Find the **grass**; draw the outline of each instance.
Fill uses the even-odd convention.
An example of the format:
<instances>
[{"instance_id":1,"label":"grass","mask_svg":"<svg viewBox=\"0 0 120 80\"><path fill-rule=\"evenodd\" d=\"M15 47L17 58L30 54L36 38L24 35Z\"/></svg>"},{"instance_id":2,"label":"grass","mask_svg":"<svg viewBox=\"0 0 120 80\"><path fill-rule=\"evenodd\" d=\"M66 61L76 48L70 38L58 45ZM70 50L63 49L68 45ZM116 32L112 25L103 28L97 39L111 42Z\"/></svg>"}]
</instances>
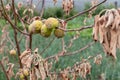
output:
<instances>
[{"instance_id":1,"label":"grass","mask_svg":"<svg viewBox=\"0 0 120 80\"><path fill-rule=\"evenodd\" d=\"M54 70L58 71L60 68L63 69L69 66L73 66L76 62L80 62L82 58L88 58L88 57L93 55L93 56L99 53L102 54L103 58L102 63L101 65L97 65L93 63L93 60L90 60L92 66L92 70L90 75L88 75L91 79L92 80L98 80L100 75L103 73L105 74L106 80L120 80L120 58L120 52L118 49L117 52L117 61L113 62L111 58L110 57L106 57L104 52L103 51L101 44L98 42L97 41L94 45L89 48L88 48L82 52L75 55L70 56L60 57L58 62L56 63L54 63L52 70ZM92 36L92 29L90 29L80 32L80 38L74 41L73 46L67 50L71 52L79 49L91 42L93 41ZM53 34L51 37L47 38L44 38L38 34L33 36L33 41L32 45L33 50L37 47L39 48L39 52L41 52L48 44L54 37ZM52 55L57 54L62 49L61 46L61 40L56 38L54 42L52 44L42 55L44 58L49 56ZM73 20L68 23L68 27L66 28L77 28L84 25L83 23L84 17L79 17ZM4 54L0 54L0 59L2 59L2 57L8 55L11 63L13 63L18 64L16 59L18 58L11 56L10 56L8 51L7 50ZM73 37L74 32L70 33L68 32L64 38L66 44L68 44L70 39ZM25 40L25 38L23 38L20 45L21 51L21 52L25 50L25 44L24 46ZM2 68L0 71L0 80L5 80L5 76L2 71ZM87 25L91 25L93 22L93 18L87 20ZM10 28L10 36L13 41L14 41L13 34L13 32ZM6 23L2 20L0 20L0 26L4 26L5 24ZM8 45L8 49L12 49L12 48L9 42ZM80 76L78 79L79 80L83 80ZM14 66L18 67L17 65ZM14 80L13 78L12 80ZM15 70L16 72L16 69Z\"/></svg>"}]
</instances>

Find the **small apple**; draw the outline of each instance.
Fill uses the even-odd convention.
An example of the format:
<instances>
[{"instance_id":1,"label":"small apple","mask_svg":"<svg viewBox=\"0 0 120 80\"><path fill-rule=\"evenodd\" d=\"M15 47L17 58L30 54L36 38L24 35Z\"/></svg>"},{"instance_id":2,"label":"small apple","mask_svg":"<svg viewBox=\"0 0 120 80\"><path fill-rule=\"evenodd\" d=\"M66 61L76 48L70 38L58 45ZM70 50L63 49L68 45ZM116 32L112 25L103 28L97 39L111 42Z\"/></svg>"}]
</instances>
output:
<instances>
[{"instance_id":1,"label":"small apple","mask_svg":"<svg viewBox=\"0 0 120 80\"><path fill-rule=\"evenodd\" d=\"M11 51L10 49L10 53L9 51L10 55L16 55L16 50L12 49Z\"/></svg>"},{"instance_id":2,"label":"small apple","mask_svg":"<svg viewBox=\"0 0 120 80\"><path fill-rule=\"evenodd\" d=\"M55 29L54 31L54 35L58 38L60 38L64 37L65 33L63 30L59 29Z\"/></svg>"},{"instance_id":3,"label":"small apple","mask_svg":"<svg viewBox=\"0 0 120 80\"><path fill-rule=\"evenodd\" d=\"M20 80L24 80L24 76L25 77L23 73L21 73L19 74Z\"/></svg>"},{"instance_id":4,"label":"small apple","mask_svg":"<svg viewBox=\"0 0 120 80\"><path fill-rule=\"evenodd\" d=\"M33 21L29 26L28 29L29 33L33 34L38 33L40 32L42 25L42 21L38 20Z\"/></svg>"},{"instance_id":5,"label":"small apple","mask_svg":"<svg viewBox=\"0 0 120 80\"><path fill-rule=\"evenodd\" d=\"M48 29L46 25L44 24L41 28L41 35L44 37L49 37L51 35L52 31L52 29Z\"/></svg>"},{"instance_id":6,"label":"small apple","mask_svg":"<svg viewBox=\"0 0 120 80\"><path fill-rule=\"evenodd\" d=\"M59 21L55 18L52 17L48 18L45 22L45 23L47 27L47 28L51 29L55 28L59 26Z\"/></svg>"},{"instance_id":7,"label":"small apple","mask_svg":"<svg viewBox=\"0 0 120 80\"><path fill-rule=\"evenodd\" d=\"M23 73L26 77L27 75L28 77L29 73L28 69L23 69Z\"/></svg>"}]
</instances>

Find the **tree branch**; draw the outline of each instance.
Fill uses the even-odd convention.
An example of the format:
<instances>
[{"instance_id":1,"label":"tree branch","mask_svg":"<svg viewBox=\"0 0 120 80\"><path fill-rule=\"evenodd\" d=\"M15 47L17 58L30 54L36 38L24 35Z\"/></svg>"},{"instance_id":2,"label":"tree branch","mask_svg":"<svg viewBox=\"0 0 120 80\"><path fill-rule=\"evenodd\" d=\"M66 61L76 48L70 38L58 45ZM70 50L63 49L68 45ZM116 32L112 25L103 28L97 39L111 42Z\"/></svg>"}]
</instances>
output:
<instances>
[{"instance_id":1,"label":"tree branch","mask_svg":"<svg viewBox=\"0 0 120 80\"><path fill-rule=\"evenodd\" d=\"M14 0L12 0L12 8L14 15L14 19L15 23L14 23L16 27L17 25L17 19L16 12L17 10L15 8L14 3L15 5Z\"/></svg>"},{"instance_id":2,"label":"tree branch","mask_svg":"<svg viewBox=\"0 0 120 80\"><path fill-rule=\"evenodd\" d=\"M88 26L84 26L76 29L64 29L59 27L59 29L60 29L66 32L79 31L81 31L85 29L92 28L94 26L92 25Z\"/></svg>"},{"instance_id":3,"label":"tree branch","mask_svg":"<svg viewBox=\"0 0 120 80\"><path fill-rule=\"evenodd\" d=\"M42 0L42 8L40 12L40 17L42 18L44 11L45 4L45 0Z\"/></svg>"},{"instance_id":4,"label":"tree branch","mask_svg":"<svg viewBox=\"0 0 120 80\"><path fill-rule=\"evenodd\" d=\"M12 41L8 34L6 36L8 41L9 41L14 48L16 48L15 43L14 45L14 41L13 43Z\"/></svg>"},{"instance_id":5,"label":"tree branch","mask_svg":"<svg viewBox=\"0 0 120 80\"><path fill-rule=\"evenodd\" d=\"M80 53L81 52L94 44L95 42L94 41L92 42L80 49L73 52L67 52L62 55L57 54L52 56L47 57L45 60L54 59L56 56L61 57L68 56Z\"/></svg>"},{"instance_id":6,"label":"tree branch","mask_svg":"<svg viewBox=\"0 0 120 80\"><path fill-rule=\"evenodd\" d=\"M52 44L55 39L54 37L50 42L46 47L46 49L45 47L41 53L40 51L40 55L42 55L47 49L48 48L49 48L51 44Z\"/></svg>"},{"instance_id":7,"label":"tree branch","mask_svg":"<svg viewBox=\"0 0 120 80\"><path fill-rule=\"evenodd\" d=\"M102 4L108 0L103 0L103 1L96 5L90 8L89 9L82 12L80 12L77 14L69 18L68 18L65 20L66 22L75 18L78 16L79 16L88 12L92 10L98 6Z\"/></svg>"},{"instance_id":8,"label":"tree branch","mask_svg":"<svg viewBox=\"0 0 120 80\"><path fill-rule=\"evenodd\" d=\"M8 80L10 80L4 67L0 59L0 64L2 68L3 72L4 72L7 79Z\"/></svg>"},{"instance_id":9,"label":"tree branch","mask_svg":"<svg viewBox=\"0 0 120 80\"><path fill-rule=\"evenodd\" d=\"M15 28L13 26L14 33L14 37L15 41L18 54L19 63L21 68L22 68L22 64L20 58L19 59L20 53L20 49L17 37L17 32ZM12 0L12 4L14 15L14 21L15 21L14 25L16 26L17 24L17 20L16 13L14 5L14 0ZM13 23L12 22L12 24L13 24Z\"/></svg>"}]
</instances>

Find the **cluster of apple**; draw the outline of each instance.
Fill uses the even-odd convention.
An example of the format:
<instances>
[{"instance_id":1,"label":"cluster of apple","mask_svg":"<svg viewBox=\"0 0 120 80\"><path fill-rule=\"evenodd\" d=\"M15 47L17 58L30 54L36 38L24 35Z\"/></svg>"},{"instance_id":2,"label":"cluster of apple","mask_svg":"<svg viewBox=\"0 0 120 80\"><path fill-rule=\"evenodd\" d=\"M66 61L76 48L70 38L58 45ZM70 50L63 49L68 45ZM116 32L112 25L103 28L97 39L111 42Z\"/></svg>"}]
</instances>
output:
<instances>
[{"instance_id":1,"label":"cluster of apple","mask_svg":"<svg viewBox=\"0 0 120 80\"><path fill-rule=\"evenodd\" d=\"M28 30L30 34L39 34L44 37L49 37L52 33L52 31L57 38L61 38L64 37L65 33L64 30L59 29L58 27L62 26L59 24L61 24L58 19L50 17L51 18L49 18L45 20L35 20L29 25ZM11 49L9 53L11 54L9 55L16 55L16 51L17 50L13 49L12 50Z\"/></svg>"},{"instance_id":2,"label":"cluster of apple","mask_svg":"<svg viewBox=\"0 0 120 80\"><path fill-rule=\"evenodd\" d=\"M28 30L30 34L39 34L44 37L49 37L52 33L53 31L54 33L54 34L57 38L61 38L64 37L65 33L64 31L58 28L60 25L60 23L58 19L51 17L45 20L35 20L29 25Z\"/></svg>"}]
</instances>

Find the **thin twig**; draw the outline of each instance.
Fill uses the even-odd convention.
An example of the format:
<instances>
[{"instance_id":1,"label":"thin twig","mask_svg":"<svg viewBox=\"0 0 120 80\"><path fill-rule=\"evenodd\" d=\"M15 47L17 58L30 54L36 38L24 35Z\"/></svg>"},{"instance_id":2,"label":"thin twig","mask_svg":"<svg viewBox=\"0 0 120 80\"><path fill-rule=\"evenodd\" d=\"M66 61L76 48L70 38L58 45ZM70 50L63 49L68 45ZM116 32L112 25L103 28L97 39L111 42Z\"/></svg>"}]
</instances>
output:
<instances>
[{"instance_id":1,"label":"thin twig","mask_svg":"<svg viewBox=\"0 0 120 80\"><path fill-rule=\"evenodd\" d=\"M62 55L57 54L52 56L47 57L46 60L53 59L57 56L60 57L68 56L72 55L77 54L88 48L94 44L95 42L94 41L88 44L82 48L73 52L67 52Z\"/></svg>"},{"instance_id":2,"label":"thin twig","mask_svg":"<svg viewBox=\"0 0 120 80\"><path fill-rule=\"evenodd\" d=\"M11 39L8 34L6 36L8 41L9 41L14 48L16 48L15 44L14 43Z\"/></svg>"},{"instance_id":3,"label":"thin twig","mask_svg":"<svg viewBox=\"0 0 120 80\"><path fill-rule=\"evenodd\" d=\"M94 41L90 43L84 47L80 49L73 52L69 52L64 55L65 56L73 55L77 53L81 52L89 47L95 43Z\"/></svg>"},{"instance_id":4,"label":"thin twig","mask_svg":"<svg viewBox=\"0 0 120 80\"><path fill-rule=\"evenodd\" d=\"M20 17L19 13L18 13L16 14L19 19L21 22L21 23L25 23L29 25L31 24L25 21ZM23 27L25 26L24 24Z\"/></svg>"},{"instance_id":5,"label":"thin twig","mask_svg":"<svg viewBox=\"0 0 120 80\"><path fill-rule=\"evenodd\" d=\"M48 49L55 39L55 36L46 47L47 48L45 48L40 52L40 56L41 55Z\"/></svg>"},{"instance_id":6,"label":"thin twig","mask_svg":"<svg viewBox=\"0 0 120 80\"><path fill-rule=\"evenodd\" d=\"M92 28L94 26L92 25L88 26L84 26L76 29L64 29L59 27L59 29L60 29L66 32L79 31L83 31L81 30Z\"/></svg>"},{"instance_id":7,"label":"thin twig","mask_svg":"<svg viewBox=\"0 0 120 80\"><path fill-rule=\"evenodd\" d=\"M67 49L71 47L72 47L73 42L77 39L79 38L79 34L75 34L73 38L71 40L70 38L70 42L66 47Z\"/></svg>"},{"instance_id":8,"label":"thin twig","mask_svg":"<svg viewBox=\"0 0 120 80\"><path fill-rule=\"evenodd\" d=\"M21 34L19 39L18 42L19 44L22 40L24 35L22 34Z\"/></svg>"},{"instance_id":9,"label":"thin twig","mask_svg":"<svg viewBox=\"0 0 120 80\"><path fill-rule=\"evenodd\" d=\"M36 3L36 7L38 7L41 1L42 0L39 0L37 4Z\"/></svg>"},{"instance_id":10,"label":"thin twig","mask_svg":"<svg viewBox=\"0 0 120 80\"><path fill-rule=\"evenodd\" d=\"M15 29L14 31L14 35L16 46L18 54L19 63L21 68L22 68L22 64L20 58L19 59L20 53L20 49L17 37L17 33Z\"/></svg>"},{"instance_id":11,"label":"thin twig","mask_svg":"<svg viewBox=\"0 0 120 80\"><path fill-rule=\"evenodd\" d=\"M68 21L73 19L76 18L76 17L86 13L92 10L98 6L102 4L108 0L103 0L103 1L92 7L82 12L80 12L75 15L71 17L66 19L65 21Z\"/></svg>"},{"instance_id":12,"label":"thin twig","mask_svg":"<svg viewBox=\"0 0 120 80\"><path fill-rule=\"evenodd\" d=\"M2 68L3 72L4 72L7 79L8 80L10 80L4 67L0 59L0 64Z\"/></svg>"},{"instance_id":13,"label":"thin twig","mask_svg":"<svg viewBox=\"0 0 120 80\"><path fill-rule=\"evenodd\" d=\"M42 18L44 11L45 4L45 0L42 0L42 8L40 12L40 17Z\"/></svg>"},{"instance_id":14,"label":"thin twig","mask_svg":"<svg viewBox=\"0 0 120 80\"><path fill-rule=\"evenodd\" d=\"M14 33L14 37L15 41L18 54L19 62L21 68L22 68L22 64L20 58L19 59L20 53L20 49L17 37L17 32L15 28L13 26ZM12 0L12 4L14 15L14 20L15 22L14 24L16 27L17 23L17 18L16 20L17 16L16 18L16 13L14 5L14 0ZM12 24L13 24L13 23L12 22Z\"/></svg>"},{"instance_id":15,"label":"thin twig","mask_svg":"<svg viewBox=\"0 0 120 80\"><path fill-rule=\"evenodd\" d=\"M17 23L17 19L16 12L17 10L15 8L14 3L15 5L14 0L12 0L12 7L14 18L14 22L16 23L14 23L16 27Z\"/></svg>"},{"instance_id":16,"label":"thin twig","mask_svg":"<svg viewBox=\"0 0 120 80\"><path fill-rule=\"evenodd\" d=\"M14 36L17 49L18 55L19 62L20 66L20 68L23 68L23 66L21 62L21 59L19 57L21 54L20 55L21 51L20 53L20 47L17 37L17 32L15 28L13 28L14 32ZM15 21L14 25L17 26L17 14L16 16L17 12L16 14L15 4L14 6L15 3L14 0L12 0L12 6L14 14L14 23ZM25 80L27 80L27 77L25 75Z\"/></svg>"},{"instance_id":17,"label":"thin twig","mask_svg":"<svg viewBox=\"0 0 120 80\"><path fill-rule=\"evenodd\" d=\"M29 49L32 49L32 34L30 34L29 37Z\"/></svg>"},{"instance_id":18,"label":"thin twig","mask_svg":"<svg viewBox=\"0 0 120 80\"><path fill-rule=\"evenodd\" d=\"M29 33L24 32L17 28L12 22L9 18L8 16L3 15L5 19L9 22L11 26L21 33L25 35L29 35Z\"/></svg>"},{"instance_id":19,"label":"thin twig","mask_svg":"<svg viewBox=\"0 0 120 80\"><path fill-rule=\"evenodd\" d=\"M32 37L32 35L24 35L26 37L26 43L25 46L27 50L27 49L32 47L32 42L30 42L32 38L31 37ZM27 33L27 30L25 26L25 23L24 20L20 16L18 13L17 15L23 26L24 29L24 32L26 32ZM23 34L22 34L23 35ZM22 39L22 38L21 38ZM31 38L31 39L30 39Z\"/></svg>"}]
</instances>

